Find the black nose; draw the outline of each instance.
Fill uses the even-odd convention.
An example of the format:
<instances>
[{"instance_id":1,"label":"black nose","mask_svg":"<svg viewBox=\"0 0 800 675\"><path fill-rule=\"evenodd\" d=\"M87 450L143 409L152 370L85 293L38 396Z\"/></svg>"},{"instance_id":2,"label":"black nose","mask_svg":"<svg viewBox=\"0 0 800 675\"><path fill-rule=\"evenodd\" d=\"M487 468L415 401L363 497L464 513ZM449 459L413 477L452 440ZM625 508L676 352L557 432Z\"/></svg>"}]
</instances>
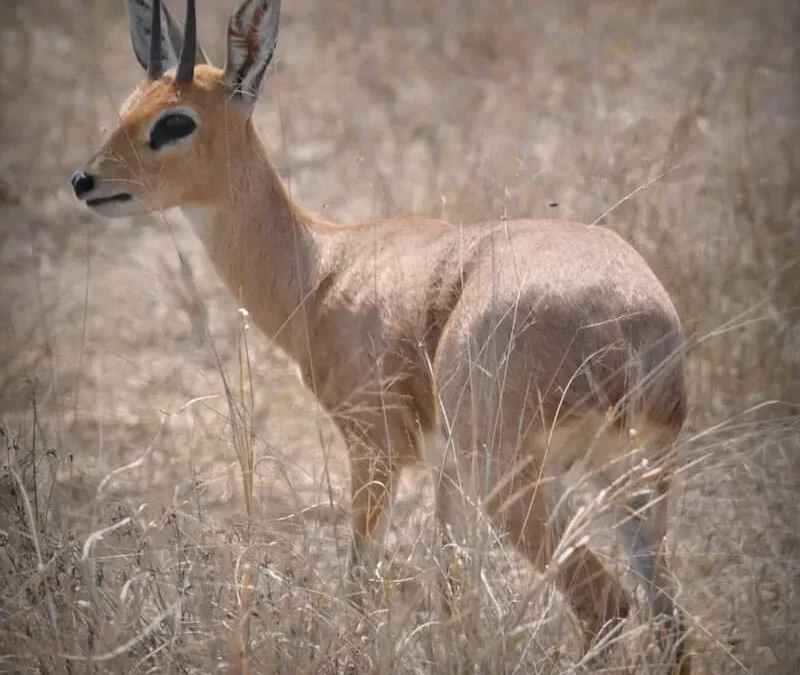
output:
<instances>
[{"instance_id":1,"label":"black nose","mask_svg":"<svg viewBox=\"0 0 800 675\"><path fill-rule=\"evenodd\" d=\"M82 171L77 171L71 176L71 181L76 197L80 199L81 198L92 191L95 185L95 181L93 176Z\"/></svg>"}]
</instances>

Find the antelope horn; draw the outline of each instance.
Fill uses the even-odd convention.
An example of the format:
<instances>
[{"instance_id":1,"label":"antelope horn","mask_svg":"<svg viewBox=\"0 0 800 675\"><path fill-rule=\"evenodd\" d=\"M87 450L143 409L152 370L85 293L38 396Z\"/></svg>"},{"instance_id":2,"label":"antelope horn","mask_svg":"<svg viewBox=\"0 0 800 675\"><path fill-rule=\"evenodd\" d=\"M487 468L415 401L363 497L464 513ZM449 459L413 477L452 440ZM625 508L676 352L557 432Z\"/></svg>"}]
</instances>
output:
<instances>
[{"instance_id":1,"label":"antelope horn","mask_svg":"<svg viewBox=\"0 0 800 675\"><path fill-rule=\"evenodd\" d=\"M196 19L195 4L194 0L188 0L187 5L187 11L184 32L184 38L176 77L177 81L184 82L191 82L193 78L195 61L197 49L196 28Z\"/></svg>"},{"instance_id":2,"label":"antelope horn","mask_svg":"<svg viewBox=\"0 0 800 675\"><path fill-rule=\"evenodd\" d=\"M163 73L162 55L161 46L161 5L160 0L154 0L153 4L151 33L150 56L148 66L148 74L151 79L157 79L161 77Z\"/></svg>"}]
</instances>

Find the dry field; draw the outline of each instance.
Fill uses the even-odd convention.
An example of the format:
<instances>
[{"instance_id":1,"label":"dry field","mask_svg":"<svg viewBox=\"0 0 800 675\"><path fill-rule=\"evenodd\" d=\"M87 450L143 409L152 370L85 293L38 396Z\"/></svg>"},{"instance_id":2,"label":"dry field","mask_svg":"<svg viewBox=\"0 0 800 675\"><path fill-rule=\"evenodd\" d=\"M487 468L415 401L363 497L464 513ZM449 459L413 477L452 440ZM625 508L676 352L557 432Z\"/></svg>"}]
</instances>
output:
<instances>
[{"instance_id":1,"label":"dry field","mask_svg":"<svg viewBox=\"0 0 800 675\"><path fill-rule=\"evenodd\" d=\"M4 0L0 33L0 398L0 673L55 673L658 673L640 600L608 662L591 670L579 660L571 617L550 584L501 546L486 544L471 608L455 626L439 625L430 575L434 542L429 479L410 473L397 502L382 574L363 617L343 603L348 474L342 443L287 361L254 330L244 329L234 300L214 274L193 234L179 216L108 221L90 215L72 198L68 176L100 145L128 91L143 77L130 46L122 0ZM668 541L682 604L690 615L697 674L789 675L800 672L800 49L798 3L769 0L405 0L285 0L277 67L271 70L255 121L293 193L310 210L341 221L410 212L467 222L490 217L555 216L602 222L636 244L674 295L691 339L691 415ZM200 35L212 60L222 63L224 26L234 1L200 0ZM600 535L611 566L620 558L616 544ZM247 461L254 462L252 490L244 489Z\"/></svg>"}]
</instances>

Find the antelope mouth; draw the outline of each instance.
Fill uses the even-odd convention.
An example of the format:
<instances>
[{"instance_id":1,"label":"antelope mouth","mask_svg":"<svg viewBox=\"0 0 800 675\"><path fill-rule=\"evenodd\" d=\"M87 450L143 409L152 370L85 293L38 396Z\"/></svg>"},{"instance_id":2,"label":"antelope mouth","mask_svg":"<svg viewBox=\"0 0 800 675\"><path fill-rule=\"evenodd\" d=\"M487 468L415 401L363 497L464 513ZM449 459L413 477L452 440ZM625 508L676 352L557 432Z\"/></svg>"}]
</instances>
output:
<instances>
[{"instance_id":1,"label":"antelope mouth","mask_svg":"<svg viewBox=\"0 0 800 675\"><path fill-rule=\"evenodd\" d=\"M129 193L119 193L108 197L94 198L86 200L86 204L91 207L96 207L114 203L125 203L131 201L134 197Z\"/></svg>"}]
</instances>

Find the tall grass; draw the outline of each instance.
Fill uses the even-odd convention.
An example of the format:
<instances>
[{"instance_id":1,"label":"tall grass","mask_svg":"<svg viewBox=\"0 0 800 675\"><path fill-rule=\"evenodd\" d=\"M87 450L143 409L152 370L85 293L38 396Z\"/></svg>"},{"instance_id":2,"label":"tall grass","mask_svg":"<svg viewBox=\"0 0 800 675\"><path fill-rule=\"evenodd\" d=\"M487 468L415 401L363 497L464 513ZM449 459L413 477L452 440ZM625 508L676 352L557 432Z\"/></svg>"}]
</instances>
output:
<instances>
[{"instance_id":1,"label":"tall grass","mask_svg":"<svg viewBox=\"0 0 800 675\"><path fill-rule=\"evenodd\" d=\"M536 575L486 529L476 533L475 546L442 552L432 520L430 479L410 477L402 487L381 565L360 612L346 600L346 473L341 442L296 381L291 365L253 333L188 236L173 221L112 224L89 219L69 199L67 177L100 142L99 125L113 127L115 108L140 76L129 48L122 4L35 2L13 3L0 35L4 69L0 83L0 419L4 452L0 491L0 672L466 673L579 673L598 652L582 660L573 618L552 586L552 569ZM679 582L678 599L690 614L697 672L788 675L800 669L797 592L800 363L800 293L796 71L798 51L791 29L797 11L778 1L616 3L422 2L317 3L286 3L277 73L273 73L256 122L277 149L273 152L296 197L313 209L343 220L412 211L459 221L532 215L577 218L614 228L640 249L673 294L690 336L692 409L671 523L668 553ZM644 601L639 593L605 663L592 663L593 672L659 672ZM598 530L610 493L579 509L562 547L591 536L611 567L620 567L618 546ZM222 59L220 31L230 6L200 1L201 35L215 60ZM451 553L460 610L450 622L441 619L438 574Z\"/></svg>"}]
</instances>

